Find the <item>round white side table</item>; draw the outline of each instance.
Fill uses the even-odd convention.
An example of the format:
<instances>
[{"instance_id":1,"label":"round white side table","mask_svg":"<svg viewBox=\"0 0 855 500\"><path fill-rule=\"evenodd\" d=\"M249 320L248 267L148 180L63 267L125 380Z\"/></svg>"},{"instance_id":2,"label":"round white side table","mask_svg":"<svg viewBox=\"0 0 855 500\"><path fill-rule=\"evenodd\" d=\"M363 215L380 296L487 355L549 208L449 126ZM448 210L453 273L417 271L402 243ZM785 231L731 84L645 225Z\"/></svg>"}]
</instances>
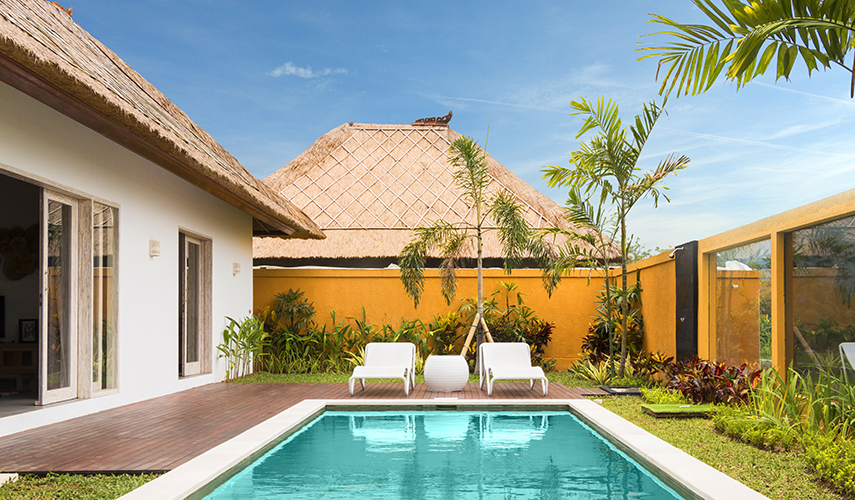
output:
<instances>
[{"instance_id":1,"label":"round white side table","mask_svg":"<svg viewBox=\"0 0 855 500\"><path fill-rule=\"evenodd\" d=\"M468 381L469 375L468 365L465 358L459 355L432 355L425 361L424 372L425 381L432 392L450 392L459 391L463 389Z\"/></svg>"}]
</instances>

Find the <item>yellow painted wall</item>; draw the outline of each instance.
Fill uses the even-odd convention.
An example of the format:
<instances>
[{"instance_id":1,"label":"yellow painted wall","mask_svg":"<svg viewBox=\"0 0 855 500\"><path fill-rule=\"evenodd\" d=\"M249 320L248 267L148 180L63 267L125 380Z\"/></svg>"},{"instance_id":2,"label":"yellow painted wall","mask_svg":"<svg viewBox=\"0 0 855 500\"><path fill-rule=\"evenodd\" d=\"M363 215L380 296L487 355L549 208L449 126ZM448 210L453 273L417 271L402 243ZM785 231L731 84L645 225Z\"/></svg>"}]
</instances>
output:
<instances>
[{"instance_id":1,"label":"yellow painted wall","mask_svg":"<svg viewBox=\"0 0 855 500\"><path fill-rule=\"evenodd\" d=\"M462 299L476 296L476 274L474 270L460 270L458 276L458 294L450 306L446 304L440 293L438 272L426 269L425 291L418 309L414 309L412 300L405 293L397 270L377 269L254 269L254 308L273 306L276 293L299 288L314 305L316 312L315 320L320 324L331 324L329 311L335 311L337 322L350 317L361 318L363 306L368 320L375 324L387 323L396 326L403 320L420 319L427 324L436 315L456 311ZM488 269L484 271L485 298L495 290L499 281L514 281L524 296L525 304L533 309L540 318L556 324L552 340L544 356L557 359L556 369L562 370L579 357L582 337L586 334L590 318L595 314L594 293L601 287L602 280L592 279L589 287L587 280L587 271L578 271L565 278L550 298L543 289L540 270L518 270L507 276L502 270Z\"/></svg>"},{"instance_id":2,"label":"yellow painted wall","mask_svg":"<svg viewBox=\"0 0 855 500\"><path fill-rule=\"evenodd\" d=\"M662 255L649 258L629 266L630 279L634 281L636 268L641 270L640 278L642 285L641 299L645 333L644 335L643 350L650 352L660 351L669 356L676 356L676 288L675 261ZM611 272L616 276L620 277L620 270Z\"/></svg>"},{"instance_id":3,"label":"yellow painted wall","mask_svg":"<svg viewBox=\"0 0 855 500\"><path fill-rule=\"evenodd\" d=\"M456 311L462 299L476 296L476 271L460 270L458 276L458 294L451 306L446 305L440 293L438 272L426 269L425 293L417 310L406 295L399 279L399 271L392 269L254 269L254 308L273 306L275 294L299 288L315 306L317 323L331 325L330 311L335 311L337 322L350 317L361 318L363 306L368 320L374 324L399 325L402 320L420 319L427 324L436 315ZM602 285L602 278L592 274L589 284L587 270L578 270L565 277L550 299L543 289L540 270L516 270L510 276L497 269L486 269L484 273L485 298L496 288L499 281L514 281L524 296L525 304L533 309L539 317L554 324L555 330L544 357L556 359L556 369L563 370L580 356L582 340L596 311L595 298ZM646 336L645 349L662 351L674 356L675 347L674 334L674 265L671 259L654 257L631 266L630 283L635 281L635 268L642 268L643 293L642 297Z\"/></svg>"}]
</instances>

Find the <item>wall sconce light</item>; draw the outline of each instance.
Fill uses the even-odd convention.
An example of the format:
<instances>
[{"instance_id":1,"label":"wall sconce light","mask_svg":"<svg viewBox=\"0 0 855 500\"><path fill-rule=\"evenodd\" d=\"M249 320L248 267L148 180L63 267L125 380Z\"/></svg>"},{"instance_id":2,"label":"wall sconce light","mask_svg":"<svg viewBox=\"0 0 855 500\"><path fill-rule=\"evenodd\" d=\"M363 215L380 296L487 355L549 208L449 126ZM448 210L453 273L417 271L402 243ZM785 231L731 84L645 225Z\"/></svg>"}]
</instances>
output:
<instances>
[{"instance_id":1,"label":"wall sconce light","mask_svg":"<svg viewBox=\"0 0 855 500\"><path fill-rule=\"evenodd\" d=\"M161 254L161 245L159 240L149 240L149 257L159 257Z\"/></svg>"}]
</instances>

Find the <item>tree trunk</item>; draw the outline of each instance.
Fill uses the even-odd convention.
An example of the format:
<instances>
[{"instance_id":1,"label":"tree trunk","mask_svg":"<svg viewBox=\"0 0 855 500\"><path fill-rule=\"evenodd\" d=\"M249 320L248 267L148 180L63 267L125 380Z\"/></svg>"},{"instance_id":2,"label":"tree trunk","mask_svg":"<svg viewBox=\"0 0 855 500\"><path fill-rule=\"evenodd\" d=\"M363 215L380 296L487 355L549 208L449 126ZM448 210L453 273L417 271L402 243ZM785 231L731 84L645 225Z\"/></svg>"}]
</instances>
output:
<instances>
[{"instance_id":1,"label":"tree trunk","mask_svg":"<svg viewBox=\"0 0 855 500\"><path fill-rule=\"evenodd\" d=\"M627 352L627 321L628 307L626 294L627 290L626 235L626 228L625 213L621 205L620 217L621 225L621 244L622 282L621 319L621 357L618 376L622 379L625 375L625 368Z\"/></svg>"},{"instance_id":2,"label":"tree trunk","mask_svg":"<svg viewBox=\"0 0 855 500\"><path fill-rule=\"evenodd\" d=\"M476 319L480 319L481 323L485 325L484 318L483 276L482 261L482 237L480 225L480 211L477 215L479 222L476 233L477 239L477 308ZM481 370L480 355L480 345L484 342L485 334L484 328L480 323L477 327L476 348L476 361L475 374L479 375Z\"/></svg>"}]
</instances>

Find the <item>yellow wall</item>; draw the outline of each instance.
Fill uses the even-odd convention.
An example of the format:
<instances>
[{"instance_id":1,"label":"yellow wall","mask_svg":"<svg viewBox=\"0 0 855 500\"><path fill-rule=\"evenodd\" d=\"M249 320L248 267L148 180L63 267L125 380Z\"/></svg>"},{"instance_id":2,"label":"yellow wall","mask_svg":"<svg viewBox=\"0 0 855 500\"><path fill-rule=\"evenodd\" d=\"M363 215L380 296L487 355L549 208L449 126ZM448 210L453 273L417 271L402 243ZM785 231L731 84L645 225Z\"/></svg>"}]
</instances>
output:
<instances>
[{"instance_id":1,"label":"yellow wall","mask_svg":"<svg viewBox=\"0 0 855 500\"><path fill-rule=\"evenodd\" d=\"M417 310L405 293L399 278L399 271L392 269L254 269L254 308L273 306L275 294L299 288L314 305L316 312L315 322L331 326L330 311L335 311L337 322L349 317L362 318L362 307L370 323L399 325L402 320L420 319L427 324L436 315L456 311L462 299L476 296L476 271L460 270L458 276L458 294L451 306L446 305L440 293L438 272L426 269L425 293ZM586 335L592 318L595 314L597 292L602 289L602 278L592 273L589 284L587 270L578 270L566 275L550 299L543 288L540 270L516 270L510 276L497 269L486 269L484 273L485 298L498 288L499 281L514 281L524 296L525 304L533 309L539 317L554 324L555 330L544 357L556 359L556 369L563 370L580 356L582 338ZM643 288L642 297L646 336L645 350L660 350L673 356L675 351L674 328L675 312L673 261L659 255L631 266L630 283L635 281L635 269L640 268ZM620 276L620 269L612 271L613 276Z\"/></svg>"},{"instance_id":2,"label":"yellow wall","mask_svg":"<svg viewBox=\"0 0 855 500\"><path fill-rule=\"evenodd\" d=\"M350 317L361 318L363 306L368 320L375 324L387 323L396 326L403 320L420 319L427 324L436 315L456 311L462 299L476 296L475 270L460 270L458 276L458 293L451 306L446 304L440 293L438 272L426 269L425 291L418 309L414 309L412 300L405 293L397 270L381 269L254 269L254 308L274 305L275 294L299 288L314 305L316 312L315 320L320 324L331 324L329 311L335 311L337 322ZM550 299L543 289L540 270L518 270L507 276L502 270L488 269L483 272L485 297L495 290L499 281L514 281L524 296L525 304L533 309L540 318L555 324L553 337L544 357L557 359L556 369L566 369L581 351L581 339L586 334L590 319L595 313L594 295L601 286L602 280L593 278L588 286L587 271L574 271L573 276L564 278Z\"/></svg>"},{"instance_id":3,"label":"yellow wall","mask_svg":"<svg viewBox=\"0 0 855 500\"><path fill-rule=\"evenodd\" d=\"M644 340L643 347L645 351L652 352L660 351L669 356L676 356L676 288L675 261L664 254L643 260L628 267L630 278L634 282L636 268L641 270L642 293L641 298L644 323ZM611 271L614 276L620 277L620 269Z\"/></svg>"}]
</instances>

